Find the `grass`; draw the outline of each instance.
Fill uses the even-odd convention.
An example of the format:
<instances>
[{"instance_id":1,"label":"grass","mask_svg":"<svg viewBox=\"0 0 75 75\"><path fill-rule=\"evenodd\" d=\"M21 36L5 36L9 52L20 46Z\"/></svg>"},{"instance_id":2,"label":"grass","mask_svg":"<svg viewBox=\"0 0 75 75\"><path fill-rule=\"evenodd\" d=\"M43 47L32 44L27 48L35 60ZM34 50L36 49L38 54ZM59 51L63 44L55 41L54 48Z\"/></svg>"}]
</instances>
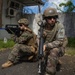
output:
<instances>
[{"instance_id":1,"label":"grass","mask_svg":"<svg viewBox=\"0 0 75 75\"><path fill-rule=\"evenodd\" d=\"M74 56L75 54L75 37L70 37L72 38L68 37L68 44L66 50L66 54L69 55Z\"/></svg>"},{"instance_id":2,"label":"grass","mask_svg":"<svg viewBox=\"0 0 75 75\"><path fill-rule=\"evenodd\" d=\"M13 40L9 39L11 40L6 41L8 42L6 43L5 44L3 40L0 40L0 50L5 48L9 48L13 47L15 43L14 44Z\"/></svg>"},{"instance_id":3,"label":"grass","mask_svg":"<svg viewBox=\"0 0 75 75\"><path fill-rule=\"evenodd\" d=\"M68 44L66 49L66 53L67 55L71 55L71 56L75 55L75 38L68 38ZM15 43L14 42L14 41L10 39L6 42L8 43L4 43L4 41L2 40L0 40L0 51L4 50L4 49L13 47Z\"/></svg>"},{"instance_id":4,"label":"grass","mask_svg":"<svg viewBox=\"0 0 75 75\"><path fill-rule=\"evenodd\" d=\"M75 48L73 47L67 47L65 53L66 55L75 56Z\"/></svg>"}]
</instances>

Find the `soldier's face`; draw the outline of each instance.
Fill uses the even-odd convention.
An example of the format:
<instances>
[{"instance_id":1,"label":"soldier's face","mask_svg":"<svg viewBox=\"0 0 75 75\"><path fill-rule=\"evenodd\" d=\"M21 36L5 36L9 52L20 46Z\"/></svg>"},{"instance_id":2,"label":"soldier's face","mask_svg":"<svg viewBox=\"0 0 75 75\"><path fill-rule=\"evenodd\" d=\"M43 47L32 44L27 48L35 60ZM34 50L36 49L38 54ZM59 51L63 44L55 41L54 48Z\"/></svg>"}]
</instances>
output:
<instances>
[{"instance_id":1,"label":"soldier's face","mask_svg":"<svg viewBox=\"0 0 75 75\"><path fill-rule=\"evenodd\" d=\"M24 25L22 24L20 24L19 27L22 31L24 29Z\"/></svg>"},{"instance_id":2,"label":"soldier's face","mask_svg":"<svg viewBox=\"0 0 75 75\"><path fill-rule=\"evenodd\" d=\"M27 28L28 26L24 24L19 24L20 29L23 30L27 30Z\"/></svg>"},{"instance_id":3,"label":"soldier's face","mask_svg":"<svg viewBox=\"0 0 75 75\"><path fill-rule=\"evenodd\" d=\"M53 17L49 17L46 19L48 24L52 26L54 26L56 22L56 17L52 16Z\"/></svg>"}]
</instances>

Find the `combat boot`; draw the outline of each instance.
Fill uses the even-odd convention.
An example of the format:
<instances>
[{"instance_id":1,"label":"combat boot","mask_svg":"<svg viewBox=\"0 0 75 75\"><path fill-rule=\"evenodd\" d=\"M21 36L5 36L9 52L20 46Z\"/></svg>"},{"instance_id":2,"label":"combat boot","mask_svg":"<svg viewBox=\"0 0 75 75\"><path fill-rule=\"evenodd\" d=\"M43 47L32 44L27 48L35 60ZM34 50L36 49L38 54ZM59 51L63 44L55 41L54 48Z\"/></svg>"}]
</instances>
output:
<instances>
[{"instance_id":1,"label":"combat boot","mask_svg":"<svg viewBox=\"0 0 75 75\"><path fill-rule=\"evenodd\" d=\"M2 64L2 68L6 68L12 66L14 64L10 61L5 62L7 63Z\"/></svg>"},{"instance_id":2,"label":"combat boot","mask_svg":"<svg viewBox=\"0 0 75 75\"><path fill-rule=\"evenodd\" d=\"M61 67L63 62L60 60L58 60L58 62L56 66L56 70L59 71L60 71Z\"/></svg>"},{"instance_id":3,"label":"combat boot","mask_svg":"<svg viewBox=\"0 0 75 75\"><path fill-rule=\"evenodd\" d=\"M51 74L45 73L45 75L54 75L56 74Z\"/></svg>"},{"instance_id":4,"label":"combat boot","mask_svg":"<svg viewBox=\"0 0 75 75\"><path fill-rule=\"evenodd\" d=\"M46 73L45 73L45 75L51 75Z\"/></svg>"},{"instance_id":5,"label":"combat boot","mask_svg":"<svg viewBox=\"0 0 75 75\"><path fill-rule=\"evenodd\" d=\"M46 74L44 75L48 75L50 74Z\"/></svg>"},{"instance_id":6,"label":"combat boot","mask_svg":"<svg viewBox=\"0 0 75 75\"><path fill-rule=\"evenodd\" d=\"M60 60L58 60L58 64L62 65L64 63Z\"/></svg>"}]
</instances>

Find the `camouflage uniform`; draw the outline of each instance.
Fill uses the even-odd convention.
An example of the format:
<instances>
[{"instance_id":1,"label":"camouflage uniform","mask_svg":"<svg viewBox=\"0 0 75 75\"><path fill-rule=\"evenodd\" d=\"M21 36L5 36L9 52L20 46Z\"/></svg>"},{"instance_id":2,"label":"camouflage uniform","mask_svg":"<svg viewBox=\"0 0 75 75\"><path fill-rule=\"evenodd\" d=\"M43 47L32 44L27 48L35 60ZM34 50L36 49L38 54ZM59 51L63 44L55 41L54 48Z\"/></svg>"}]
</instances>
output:
<instances>
[{"instance_id":1,"label":"camouflage uniform","mask_svg":"<svg viewBox=\"0 0 75 75\"><path fill-rule=\"evenodd\" d=\"M21 28L23 24L23 28L22 28L23 30L21 32L19 37L15 35L13 36L13 40L14 40L16 44L14 46L11 52L8 57L8 61L6 63L2 64L2 68L6 68L13 65L13 64L18 62L21 56L22 58L25 54L26 55L29 57L26 59L30 60L31 59L36 55L37 51L36 39L36 35L34 33L28 26L29 23L27 19L25 18L23 18L19 20L18 23L21 24ZM24 25L26 29L23 29L24 27Z\"/></svg>"},{"instance_id":2,"label":"camouflage uniform","mask_svg":"<svg viewBox=\"0 0 75 75\"><path fill-rule=\"evenodd\" d=\"M49 24L46 23L45 25L44 32L45 33L44 36L45 34L44 39L44 44L46 47L45 53L43 54L46 54L47 52L48 56L48 57L46 69L46 75L55 75L56 71L56 68L58 63L58 59L59 57L64 55L65 51L65 48L67 43L67 39L65 35L65 30L63 24L61 24L61 23L57 21L54 26L54 27L50 30L45 27ZM53 12L52 12L54 16L58 17L57 14L53 13L54 12L55 12L54 9L50 9L47 11L51 10L53 10ZM47 17L51 15L49 14L45 14L48 15L46 17L44 16L45 19ZM46 10L45 12L47 12ZM50 11L50 12L51 12L52 11Z\"/></svg>"},{"instance_id":3,"label":"camouflage uniform","mask_svg":"<svg viewBox=\"0 0 75 75\"><path fill-rule=\"evenodd\" d=\"M24 53L34 54L35 51L35 44L34 44L34 40L33 37L34 37L34 34L33 33L31 33L29 31L24 31L21 35L20 37L18 37L15 40L16 41L16 44L14 46L10 54L9 54L8 60L12 61L14 63L17 62L21 56L23 56ZM31 40L33 41L31 42ZM32 40L33 39L33 40ZM32 43L33 43L33 44ZM33 44L34 44L34 45ZM34 49L34 50L33 49Z\"/></svg>"}]
</instances>

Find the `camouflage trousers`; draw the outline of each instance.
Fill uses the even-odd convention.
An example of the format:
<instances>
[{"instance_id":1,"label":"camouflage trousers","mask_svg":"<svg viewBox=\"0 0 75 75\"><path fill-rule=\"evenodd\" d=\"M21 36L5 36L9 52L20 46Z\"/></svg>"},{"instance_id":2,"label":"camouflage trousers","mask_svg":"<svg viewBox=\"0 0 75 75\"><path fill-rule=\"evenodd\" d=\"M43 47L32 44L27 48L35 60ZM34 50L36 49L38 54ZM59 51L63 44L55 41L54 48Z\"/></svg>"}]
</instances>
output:
<instances>
[{"instance_id":1,"label":"camouflage trousers","mask_svg":"<svg viewBox=\"0 0 75 75\"><path fill-rule=\"evenodd\" d=\"M59 48L54 48L50 50L48 50L48 56L46 69L46 74L44 75L55 75L56 73L56 68L58 63L59 57L64 55L65 51L65 49L61 47Z\"/></svg>"},{"instance_id":2,"label":"camouflage trousers","mask_svg":"<svg viewBox=\"0 0 75 75\"><path fill-rule=\"evenodd\" d=\"M8 60L12 61L13 63L17 63L21 57L25 56L23 55L29 54L33 55L34 53L33 54L31 46L29 46L21 44L15 44L11 52L8 57Z\"/></svg>"}]
</instances>

